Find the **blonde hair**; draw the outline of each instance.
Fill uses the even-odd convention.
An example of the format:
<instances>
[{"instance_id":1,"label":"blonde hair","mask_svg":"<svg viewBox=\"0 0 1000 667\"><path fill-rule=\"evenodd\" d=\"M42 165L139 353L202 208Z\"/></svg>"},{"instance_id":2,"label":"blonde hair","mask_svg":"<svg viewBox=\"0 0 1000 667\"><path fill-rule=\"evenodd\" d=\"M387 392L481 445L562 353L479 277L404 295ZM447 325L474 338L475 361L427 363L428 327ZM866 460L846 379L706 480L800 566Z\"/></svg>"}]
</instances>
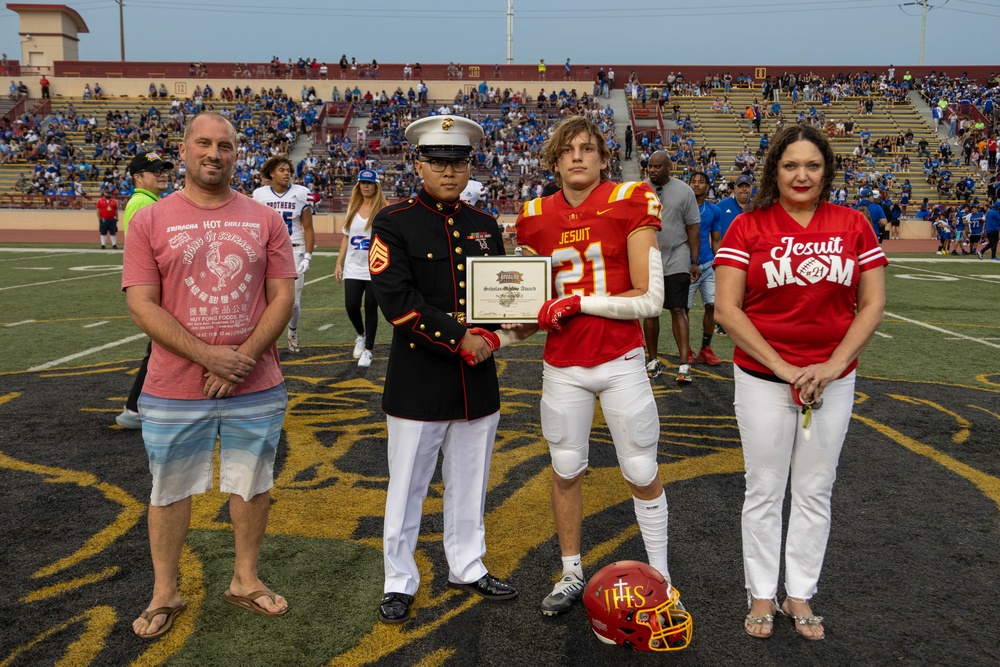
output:
<instances>
[{"instance_id":1,"label":"blonde hair","mask_svg":"<svg viewBox=\"0 0 1000 667\"><path fill-rule=\"evenodd\" d=\"M344 224L345 230L353 218L358 212L364 202L364 198L361 192L361 186L362 182L358 181L353 187ZM388 201L383 192L379 182L373 182L376 189L374 197L374 204L365 226L366 231L370 230L375 216L381 209L388 205Z\"/></svg>"}]
</instances>

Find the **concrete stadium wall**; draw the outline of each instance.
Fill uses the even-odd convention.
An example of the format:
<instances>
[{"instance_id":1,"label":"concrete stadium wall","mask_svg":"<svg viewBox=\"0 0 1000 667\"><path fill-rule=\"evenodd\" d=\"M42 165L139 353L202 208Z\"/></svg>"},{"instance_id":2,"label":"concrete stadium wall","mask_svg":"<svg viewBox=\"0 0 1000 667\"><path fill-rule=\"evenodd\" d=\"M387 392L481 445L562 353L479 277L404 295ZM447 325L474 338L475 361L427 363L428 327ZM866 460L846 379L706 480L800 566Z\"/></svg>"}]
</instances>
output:
<instances>
[{"instance_id":1,"label":"concrete stadium wall","mask_svg":"<svg viewBox=\"0 0 1000 667\"><path fill-rule=\"evenodd\" d=\"M168 95L180 99L190 98L196 86L212 85L216 98L223 87L250 86L256 95L261 88L272 89L279 87L294 99L298 99L303 86L315 88L320 100L329 101L333 88L337 87L343 97L344 89L358 87L363 95L370 90L374 96L384 90L390 95L399 87L405 92L412 86L415 91L419 80L401 80L381 79L375 80L303 79L255 79L239 78L217 79L205 78L183 79L111 79L107 80L49 76L50 93L53 98L65 97L82 98L84 85L89 83L92 89L99 82L106 97L147 97L150 82L159 88L162 83L167 87ZM507 81L487 80L487 84L501 89L524 90L535 97L539 87L547 90L567 86L577 87L577 93L591 92L592 83L588 82L538 81ZM428 97L433 100L453 99L458 91L465 91L479 86L480 80L467 80L460 81L424 81L428 88ZM41 89L36 78L24 81L29 90L29 97L38 99L41 95Z\"/></svg>"}]
</instances>

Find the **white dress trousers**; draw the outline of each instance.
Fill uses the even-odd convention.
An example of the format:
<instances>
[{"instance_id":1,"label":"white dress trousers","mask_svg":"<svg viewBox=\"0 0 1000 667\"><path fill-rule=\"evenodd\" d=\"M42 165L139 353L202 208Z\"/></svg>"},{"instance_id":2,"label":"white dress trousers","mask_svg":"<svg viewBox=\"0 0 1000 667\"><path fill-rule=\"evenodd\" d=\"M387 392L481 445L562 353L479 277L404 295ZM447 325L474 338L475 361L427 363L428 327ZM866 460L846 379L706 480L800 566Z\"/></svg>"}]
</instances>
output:
<instances>
[{"instance_id":1,"label":"white dress trousers","mask_svg":"<svg viewBox=\"0 0 1000 667\"><path fill-rule=\"evenodd\" d=\"M812 411L809 442L804 439L802 424L803 410L792 401L789 385L756 378L735 367L735 411L742 441L746 475L746 489L742 517L742 533L745 579L749 597L760 599L776 599L780 562L783 502L790 473L791 481L791 505L785 547L785 587L787 596L808 600L816 593L831 524L831 496L840 454L851 417L854 398L855 372L828 384L822 395L823 407Z\"/></svg>"},{"instance_id":2,"label":"white dress trousers","mask_svg":"<svg viewBox=\"0 0 1000 667\"><path fill-rule=\"evenodd\" d=\"M479 419L431 422L387 416L389 481L384 522L384 592L396 592L415 595L421 578L413 555L419 535L423 503L436 466L439 449L443 454L442 473L444 488L444 548L449 567L449 582L472 583L488 573L482 559L486 551L484 517L486 493L492 453L499 417L497 412Z\"/></svg>"}]
</instances>

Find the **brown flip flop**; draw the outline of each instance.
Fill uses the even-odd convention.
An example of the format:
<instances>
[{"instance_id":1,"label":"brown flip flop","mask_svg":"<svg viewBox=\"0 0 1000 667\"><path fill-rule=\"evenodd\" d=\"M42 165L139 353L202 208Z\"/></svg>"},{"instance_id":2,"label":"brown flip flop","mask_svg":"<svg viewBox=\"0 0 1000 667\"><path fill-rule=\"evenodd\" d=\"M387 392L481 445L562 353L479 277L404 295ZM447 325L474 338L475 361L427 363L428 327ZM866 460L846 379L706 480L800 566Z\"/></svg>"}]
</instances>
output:
<instances>
[{"instance_id":1,"label":"brown flip flop","mask_svg":"<svg viewBox=\"0 0 1000 667\"><path fill-rule=\"evenodd\" d=\"M245 596L232 595L229 591L223 595L226 602L237 606L259 615L267 617L280 617L285 615L288 611L288 607L278 612L272 612L257 604L255 600L265 595L269 597L273 604L276 600L276 594L268 589L264 588L253 592Z\"/></svg>"},{"instance_id":2,"label":"brown flip flop","mask_svg":"<svg viewBox=\"0 0 1000 667\"><path fill-rule=\"evenodd\" d=\"M151 624L153 617L160 615L165 615L166 619L163 624L156 632L148 634L143 634L135 633L138 638L145 639L152 639L157 638L163 635L171 629L174 620L186 607L186 603L182 602L181 604L175 607L162 607L145 611L140 614L140 618L145 620Z\"/></svg>"}]
</instances>

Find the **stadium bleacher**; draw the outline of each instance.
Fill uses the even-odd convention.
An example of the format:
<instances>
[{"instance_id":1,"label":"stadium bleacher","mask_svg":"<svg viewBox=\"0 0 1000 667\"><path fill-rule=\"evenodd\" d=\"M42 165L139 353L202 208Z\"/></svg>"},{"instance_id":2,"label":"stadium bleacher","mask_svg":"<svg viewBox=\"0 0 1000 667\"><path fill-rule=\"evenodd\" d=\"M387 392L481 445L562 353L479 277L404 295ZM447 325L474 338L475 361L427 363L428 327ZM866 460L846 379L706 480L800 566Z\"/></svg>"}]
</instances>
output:
<instances>
[{"instance_id":1,"label":"stadium bleacher","mask_svg":"<svg viewBox=\"0 0 1000 667\"><path fill-rule=\"evenodd\" d=\"M773 97L753 77L741 74L725 89L721 72L697 81L652 82L628 86L627 108L608 115L601 98L592 98L588 82L539 82L546 92L533 95L493 79L481 95L483 84L462 83L453 99L421 100L421 86L408 79L390 95L376 89L359 95L362 86L342 81L343 98L317 106L302 100L316 93L311 69L303 82L283 82L291 89L302 85L302 99L276 87L254 91L250 81L240 82L253 96L249 102L234 97L227 86L199 105L196 97L131 96L96 99L57 96L41 107L43 114L23 115L19 125L8 111L2 129L16 132L0 145L0 207L88 208L103 187L127 198L130 186L122 174L131 152L149 147L173 153L187 117L199 108L212 108L236 118L244 160L235 178L237 188L247 193L260 183L254 167L273 152L299 152L299 179L317 191L326 210L342 210L358 168L373 167L384 174L387 193L398 198L411 195L416 185L403 132L410 121L429 114L450 111L472 117L485 125L488 137L473 166L474 177L486 183L498 212L514 213L522 200L535 196L550 177L538 157L549 127L564 114L582 110L604 121L616 153L613 173L620 173L619 135L622 121L632 124L638 148L663 146L676 154L679 174L704 168L722 183L729 182L749 163L761 163L760 139L784 122L811 122L827 128L844 168L837 180L847 186L849 203L856 198L862 172L871 186L873 172L894 200L904 179L910 183L910 215L925 198L932 204L955 204L959 182L974 185L969 197L984 197L990 173L986 173L955 144L948 162L937 169L950 172L951 187L942 190L940 178L928 178L916 151L924 140L929 154L939 157L943 139L904 89L877 84L879 79L799 77L800 99L793 103L787 85ZM946 96L977 108L991 100L994 81L979 84L937 77L924 89L927 104ZM44 177L52 142L62 186ZM763 111L758 129L744 112L757 104ZM853 137L841 128L850 117L854 123ZM33 123L35 127L34 146L24 148ZM189 84L192 89L208 81L196 77ZM862 131L872 138L859 149ZM560 87L584 91L574 97ZM717 197L725 195L725 187L715 187ZM74 120L92 118L89 126ZM892 172L891 188L884 180ZM855 177L846 182L843 171Z\"/></svg>"}]
</instances>

